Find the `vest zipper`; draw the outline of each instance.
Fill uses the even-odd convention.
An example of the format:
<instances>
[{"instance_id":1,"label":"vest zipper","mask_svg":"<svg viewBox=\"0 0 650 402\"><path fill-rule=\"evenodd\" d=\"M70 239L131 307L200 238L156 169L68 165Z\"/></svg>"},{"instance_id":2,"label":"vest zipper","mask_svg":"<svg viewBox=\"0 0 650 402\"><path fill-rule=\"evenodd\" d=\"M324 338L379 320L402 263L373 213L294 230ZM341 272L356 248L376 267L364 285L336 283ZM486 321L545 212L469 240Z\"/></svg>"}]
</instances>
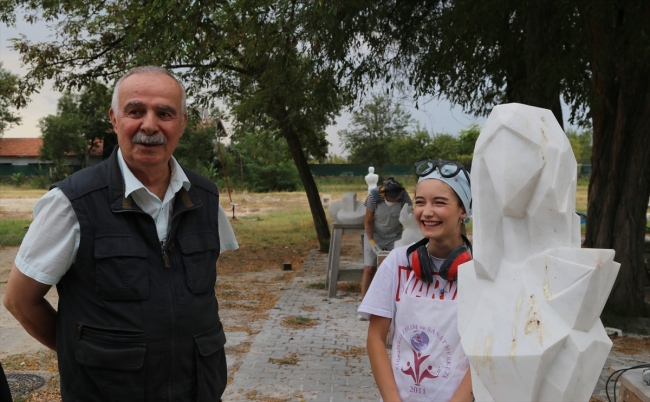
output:
<instances>
[{"instance_id":1,"label":"vest zipper","mask_svg":"<svg viewBox=\"0 0 650 402\"><path fill-rule=\"evenodd\" d=\"M165 264L168 281L168 294L170 305L171 337L170 348L170 362L169 373L170 379L173 378L174 369L175 347L174 336L175 326L175 322L173 304L173 292L171 288L173 277L170 270L171 266L168 253L171 253L173 249L173 242L174 240L173 235L177 226L177 217L181 214L197 207L195 207L177 212L175 212L172 216L166 243L162 251L163 259ZM168 381L167 391L168 397L170 402L173 400L173 393L171 388L172 384Z\"/></svg>"}]
</instances>

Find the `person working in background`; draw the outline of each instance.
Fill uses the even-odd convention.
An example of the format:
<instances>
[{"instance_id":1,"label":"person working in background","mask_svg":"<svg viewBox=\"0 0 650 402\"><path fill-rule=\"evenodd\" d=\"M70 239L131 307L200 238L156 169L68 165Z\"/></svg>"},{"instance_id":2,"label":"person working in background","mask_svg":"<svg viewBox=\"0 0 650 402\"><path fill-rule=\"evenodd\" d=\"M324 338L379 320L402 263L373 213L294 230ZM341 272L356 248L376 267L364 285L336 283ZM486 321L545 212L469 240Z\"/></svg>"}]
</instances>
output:
<instances>
[{"instance_id":1,"label":"person working in background","mask_svg":"<svg viewBox=\"0 0 650 402\"><path fill-rule=\"evenodd\" d=\"M383 250L393 250L395 241L401 239L402 231L402 226L399 220L400 212L404 204L412 205L410 197L401 184L390 177L380 187L372 189L365 202L366 212L364 223L365 232L364 241L364 270L361 285L362 298L366 294L377 269L377 254Z\"/></svg>"}]
</instances>

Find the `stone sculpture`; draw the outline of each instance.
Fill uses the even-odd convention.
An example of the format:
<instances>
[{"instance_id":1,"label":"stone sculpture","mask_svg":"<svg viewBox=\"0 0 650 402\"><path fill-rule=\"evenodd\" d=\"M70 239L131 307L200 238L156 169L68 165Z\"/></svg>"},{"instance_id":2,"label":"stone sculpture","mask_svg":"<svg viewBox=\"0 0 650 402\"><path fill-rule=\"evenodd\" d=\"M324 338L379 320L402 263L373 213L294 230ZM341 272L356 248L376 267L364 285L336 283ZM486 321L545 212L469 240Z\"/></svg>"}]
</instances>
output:
<instances>
[{"instance_id":1,"label":"stone sculpture","mask_svg":"<svg viewBox=\"0 0 650 402\"><path fill-rule=\"evenodd\" d=\"M471 173L474 217L473 230L474 260L461 266L459 271L458 324L462 345L470 361L474 396L477 401L588 401L595 386L612 345L599 318L620 267L613 259L615 251L602 249L581 249L579 216L575 213L576 163L569 141L550 111L519 104L508 104L494 107L476 143Z\"/></svg>"},{"instance_id":2,"label":"stone sculpture","mask_svg":"<svg viewBox=\"0 0 650 402\"><path fill-rule=\"evenodd\" d=\"M411 244L420 240L424 237L423 236L419 228L418 222L415 218L412 207L408 204L404 204L402 208L400 213L399 220L403 227L404 228L401 239L395 242L395 248Z\"/></svg>"},{"instance_id":3,"label":"stone sculpture","mask_svg":"<svg viewBox=\"0 0 650 402\"><path fill-rule=\"evenodd\" d=\"M329 208L330 217L337 223L358 225L359 224L363 225L366 213L366 209L362 202L356 200L357 194L353 192L348 193L344 193L341 201L338 201L331 204Z\"/></svg>"},{"instance_id":4,"label":"stone sculpture","mask_svg":"<svg viewBox=\"0 0 650 402\"><path fill-rule=\"evenodd\" d=\"M368 186L368 194L370 194L371 190L377 187L378 179L378 175L374 173L374 167L369 167L368 170L369 174L365 176L365 180Z\"/></svg>"}]
</instances>

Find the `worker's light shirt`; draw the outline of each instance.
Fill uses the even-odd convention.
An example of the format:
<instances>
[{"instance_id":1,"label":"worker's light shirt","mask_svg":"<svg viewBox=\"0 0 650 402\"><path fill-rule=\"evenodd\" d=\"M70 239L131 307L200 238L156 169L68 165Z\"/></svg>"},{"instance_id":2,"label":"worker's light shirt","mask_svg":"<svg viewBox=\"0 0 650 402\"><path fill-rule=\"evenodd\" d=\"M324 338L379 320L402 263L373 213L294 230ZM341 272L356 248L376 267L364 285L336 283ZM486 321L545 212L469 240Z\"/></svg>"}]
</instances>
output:
<instances>
[{"instance_id":1,"label":"worker's light shirt","mask_svg":"<svg viewBox=\"0 0 650 402\"><path fill-rule=\"evenodd\" d=\"M78 220L69 200L58 187L44 195L35 205L33 210L34 218L21 245L15 261L17 268L25 275L43 284L56 285L73 263L78 250L80 237L80 228ZM162 201L145 187L126 166L121 152L118 148L118 161L125 185L125 197L131 195L139 207L154 219L158 236L162 246L166 240L172 215L175 194L182 188L189 189L191 184L176 160L172 157L170 161L171 173L170 184ZM221 252L235 249L239 247L225 211L219 206L218 220Z\"/></svg>"}]
</instances>

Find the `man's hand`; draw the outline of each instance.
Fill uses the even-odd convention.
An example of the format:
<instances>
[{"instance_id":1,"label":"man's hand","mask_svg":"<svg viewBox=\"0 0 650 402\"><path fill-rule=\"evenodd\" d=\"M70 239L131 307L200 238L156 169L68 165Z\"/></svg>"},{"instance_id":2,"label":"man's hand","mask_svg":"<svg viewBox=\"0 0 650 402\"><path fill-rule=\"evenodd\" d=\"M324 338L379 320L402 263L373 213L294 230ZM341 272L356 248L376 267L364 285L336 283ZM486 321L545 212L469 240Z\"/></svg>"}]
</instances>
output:
<instances>
[{"instance_id":1,"label":"man's hand","mask_svg":"<svg viewBox=\"0 0 650 402\"><path fill-rule=\"evenodd\" d=\"M56 350L55 324L56 318L56 311L44 297L52 286L40 283L25 275L14 265L10 273L4 298L3 303L7 309L19 322L28 333L37 340L46 346L52 349Z\"/></svg>"}]
</instances>

